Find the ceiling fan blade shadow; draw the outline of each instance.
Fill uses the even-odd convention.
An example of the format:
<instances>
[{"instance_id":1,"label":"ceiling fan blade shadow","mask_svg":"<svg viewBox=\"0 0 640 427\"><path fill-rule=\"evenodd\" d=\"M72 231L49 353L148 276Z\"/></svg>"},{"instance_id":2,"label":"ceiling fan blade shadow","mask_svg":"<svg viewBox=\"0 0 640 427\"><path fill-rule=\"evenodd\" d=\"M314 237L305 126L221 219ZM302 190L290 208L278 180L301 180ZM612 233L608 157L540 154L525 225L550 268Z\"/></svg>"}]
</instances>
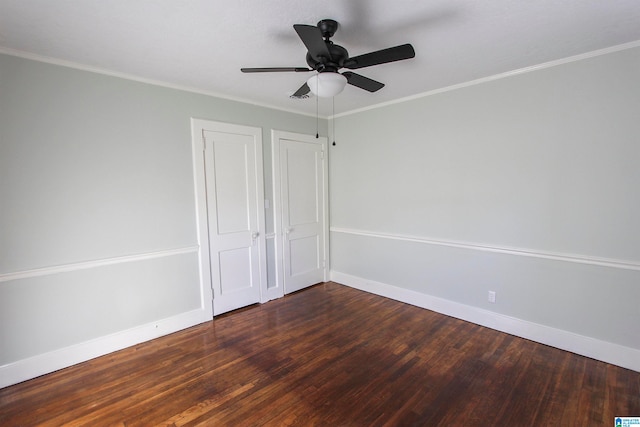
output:
<instances>
[{"instance_id":1,"label":"ceiling fan blade shadow","mask_svg":"<svg viewBox=\"0 0 640 427\"><path fill-rule=\"evenodd\" d=\"M386 24L378 22L373 26L374 21L371 0L349 0L345 5L343 21L348 24L341 28L341 37L349 41L349 45L354 51L365 46L372 46L383 45L389 41L414 32L428 34L438 27L449 25L460 18L460 14L466 13L450 2L445 2L441 5L437 5L433 2L415 2L417 7L408 8Z\"/></svg>"},{"instance_id":2,"label":"ceiling fan blade shadow","mask_svg":"<svg viewBox=\"0 0 640 427\"><path fill-rule=\"evenodd\" d=\"M312 69L301 67L259 67L257 68L241 68L241 72L246 73L272 72L304 72L313 71Z\"/></svg>"},{"instance_id":3,"label":"ceiling fan blade shadow","mask_svg":"<svg viewBox=\"0 0 640 427\"><path fill-rule=\"evenodd\" d=\"M382 83L374 80L356 73L350 72L345 72L341 74L346 77L348 84L352 85L371 92L375 92L386 86Z\"/></svg>"},{"instance_id":4,"label":"ceiling fan blade shadow","mask_svg":"<svg viewBox=\"0 0 640 427\"><path fill-rule=\"evenodd\" d=\"M311 57L317 60L324 57L325 58L331 59L331 55L327 46L322 36L321 30L316 26L301 24L295 24L293 27L302 41L305 45Z\"/></svg>"},{"instance_id":5,"label":"ceiling fan blade shadow","mask_svg":"<svg viewBox=\"0 0 640 427\"><path fill-rule=\"evenodd\" d=\"M365 54L350 58L345 62L344 67L350 69L356 69L387 63L413 58L415 57L415 50L411 44L405 44Z\"/></svg>"}]
</instances>

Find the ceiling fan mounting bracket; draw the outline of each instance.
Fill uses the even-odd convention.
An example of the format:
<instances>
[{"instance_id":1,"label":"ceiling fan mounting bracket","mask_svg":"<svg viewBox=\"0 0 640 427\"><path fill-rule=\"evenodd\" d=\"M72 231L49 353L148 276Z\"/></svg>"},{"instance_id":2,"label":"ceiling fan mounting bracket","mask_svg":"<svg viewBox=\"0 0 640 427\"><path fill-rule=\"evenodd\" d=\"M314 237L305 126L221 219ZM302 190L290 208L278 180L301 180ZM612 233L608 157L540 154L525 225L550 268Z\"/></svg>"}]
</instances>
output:
<instances>
[{"instance_id":1,"label":"ceiling fan mounting bracket","mask_svg":"<svg viewBox=\"0 0 640 427\"><path fill-rule=\"evenodd\" d=\"M339 25L337 21L330 19L324 19L316 23L326 41L334 35L337 30Z\"/></svg>"}]
</instances>

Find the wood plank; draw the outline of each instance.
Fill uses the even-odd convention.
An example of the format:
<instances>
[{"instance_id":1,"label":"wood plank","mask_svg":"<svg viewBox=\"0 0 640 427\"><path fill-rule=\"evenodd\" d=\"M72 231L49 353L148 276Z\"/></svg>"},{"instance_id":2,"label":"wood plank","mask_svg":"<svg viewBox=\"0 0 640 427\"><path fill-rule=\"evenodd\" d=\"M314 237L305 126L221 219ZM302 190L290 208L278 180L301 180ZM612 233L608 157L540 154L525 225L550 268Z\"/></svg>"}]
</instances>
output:
<instances>
[{"instance_id":1,"label":"wood plank","mask_svg":"<svg viewBox=\"0 0 640 427\"><path fill-rule=\"evenodd\" d=\"M615 416L640 415L640 373L610 365L334 283L325 283L287 296L281 299L229 313L201 325L0 390L0 425L182 426L209 425L223 426L400 425L608 425Z\"/></svg>"}]
</instances>

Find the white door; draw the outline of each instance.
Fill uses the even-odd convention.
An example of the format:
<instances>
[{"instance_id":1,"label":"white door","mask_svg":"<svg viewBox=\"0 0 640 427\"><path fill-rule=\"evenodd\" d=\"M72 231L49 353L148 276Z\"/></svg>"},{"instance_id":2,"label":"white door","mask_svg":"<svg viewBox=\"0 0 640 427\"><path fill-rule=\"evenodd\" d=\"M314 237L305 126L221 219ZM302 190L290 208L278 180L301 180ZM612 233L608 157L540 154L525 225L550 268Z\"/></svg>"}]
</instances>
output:
<instances>
[{"instance_id":1,"label":"white door","mask_svg":"<svg viewBox=\"0 0 640 427\"><path fill-rule=\"evenodd\" d=\"M204 175L206 198L206 220L210 275L213 292L213 314L217 315L261 301L261 288L266 282L266 261L264 233L264 200L263 191L261 130L257 128L209 122L213 124L202 128Z\"/></svg>"},{"instance_id":2,"label":"white door","mask_svg":"<svg viewBox=\"0 0 640 427\"><path fill-rule=\"evenodd\" d=\"M281 249L282 277L284 293L290 293L326 280L326 239L327 228L326 224L327 192L325 148L326 150L326 138L315 138L311 136L279 132L274 132L277 142L279 165L279 185L280 207L279 213L280 227L276 231L278 235Z\"/></svg>"}]
</instances>

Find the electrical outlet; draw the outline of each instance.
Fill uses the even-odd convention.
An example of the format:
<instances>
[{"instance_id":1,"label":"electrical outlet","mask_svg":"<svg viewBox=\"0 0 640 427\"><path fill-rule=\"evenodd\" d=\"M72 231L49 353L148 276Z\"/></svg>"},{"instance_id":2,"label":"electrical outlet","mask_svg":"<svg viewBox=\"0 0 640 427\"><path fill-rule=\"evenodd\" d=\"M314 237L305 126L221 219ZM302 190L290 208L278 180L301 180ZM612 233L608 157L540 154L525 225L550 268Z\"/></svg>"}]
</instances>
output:
<instances>
[{"instance_id":1,"label":"electrical outlet","mask_svg":"<svg viewBox=\"0 0 640 427\"><path fill-rule=\"evenodd\" d=\"M496 301L496 292L494 291L489 291L488 294L488 301L491 303L495 303Z\"/></svg>"}]
</instances>

